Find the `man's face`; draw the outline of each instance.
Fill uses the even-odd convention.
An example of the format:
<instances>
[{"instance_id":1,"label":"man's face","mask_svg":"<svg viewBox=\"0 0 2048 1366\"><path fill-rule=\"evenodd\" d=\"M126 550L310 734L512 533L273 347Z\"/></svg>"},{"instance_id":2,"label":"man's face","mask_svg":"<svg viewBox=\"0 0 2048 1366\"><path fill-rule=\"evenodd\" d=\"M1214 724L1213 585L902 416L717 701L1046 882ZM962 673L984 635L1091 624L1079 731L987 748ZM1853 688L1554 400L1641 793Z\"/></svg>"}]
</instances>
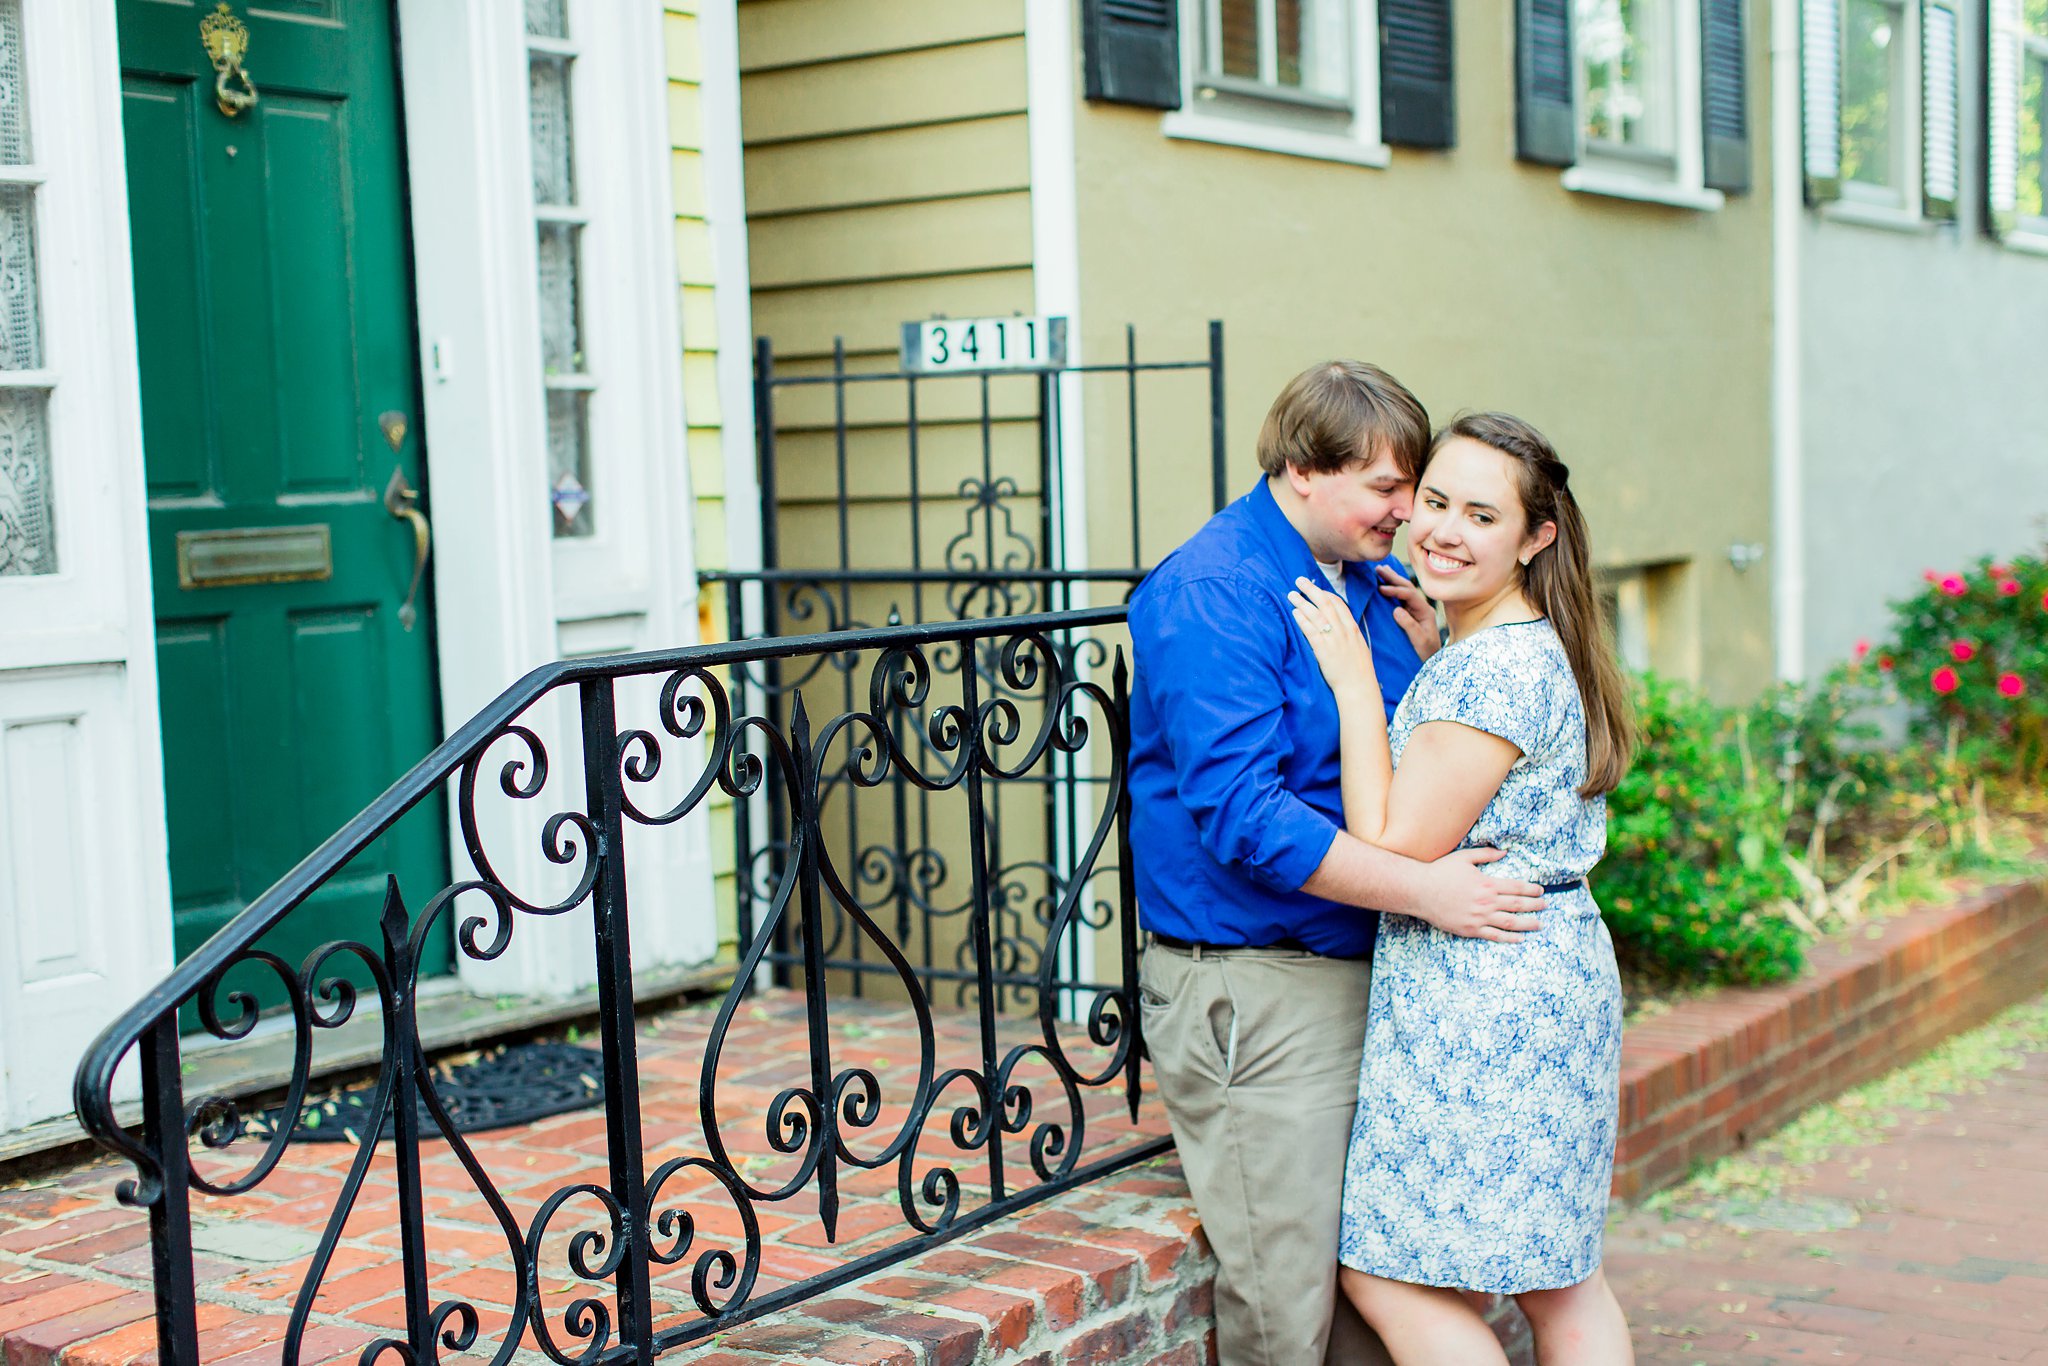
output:
<instances>
[{"instance_id":1,"label":"man's face","mask_svg":"<svg viewBox=\"0 0 2048 1366\"><path fill-rule=\"evenodd\" d=\"M1394 537L1412 515L1415 481L1401 471L1389 447L1383 444L1369 459L1356 459L1335 473L1306 473L1289 467L1288 480L1304 502L1304 535L1316 557L1323 562L1381 560L1392 554Z\"/></svg>"}]
</instances>

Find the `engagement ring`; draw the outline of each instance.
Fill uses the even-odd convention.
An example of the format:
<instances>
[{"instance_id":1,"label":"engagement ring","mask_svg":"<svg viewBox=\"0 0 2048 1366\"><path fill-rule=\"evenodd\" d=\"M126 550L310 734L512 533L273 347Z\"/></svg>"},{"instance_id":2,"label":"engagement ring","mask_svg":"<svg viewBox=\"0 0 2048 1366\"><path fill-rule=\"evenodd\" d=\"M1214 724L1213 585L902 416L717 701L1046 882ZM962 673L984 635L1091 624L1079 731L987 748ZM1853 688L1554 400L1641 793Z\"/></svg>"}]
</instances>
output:
<instances>
[{"instance_id":1,"label":"engagement ring","mask_svg":"<svg viewBox=\"0 0 2048 1366\"><path fill-rule=\"evenodd\" d=\"M1320 624L1320 629L1326 633L1330 632L1334 629L1332 624L1326 622Z\"/></svg>"}]
</instances>

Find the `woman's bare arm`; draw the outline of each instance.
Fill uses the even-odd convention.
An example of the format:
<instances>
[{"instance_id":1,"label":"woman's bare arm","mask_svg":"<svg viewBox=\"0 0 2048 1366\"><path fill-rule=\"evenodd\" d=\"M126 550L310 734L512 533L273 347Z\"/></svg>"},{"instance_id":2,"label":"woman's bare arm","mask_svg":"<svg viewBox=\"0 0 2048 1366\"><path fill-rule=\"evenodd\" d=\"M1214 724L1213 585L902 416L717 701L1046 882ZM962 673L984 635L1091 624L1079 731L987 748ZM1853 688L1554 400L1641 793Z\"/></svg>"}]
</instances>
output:
<instances>
[{"instance_id":1,"label":"woman's bare arm","mask_svg":"<svg viewBox=\"0 0 2048 1366\"><path fill-rule=\"evenodd\" d=\"M1331 687L1339 709L1341 786L1347 832L1365 842L1428 862L1454 850L1494 796L1521 752L1511 741L1460 723L1445 721L1423 723L1410 737L1398 772L1393 766L1383 703L1368 643L1341 598L1303 577L1290 597L1293 614Z\"/></svg>"},{"instance_id":2,"label":"woman's bare arm","mask_svg":"<svg viewBox=\"0 0 2048 1366\"><path fill-rule=\"evenodd\" d=\"M1454 721L1431 721L1417 727L1407 741L1400 766L1394 773L1385 805L1390 815L1373 844L1427 862L1455 849L1481 815L1522 753L1511 741ZM1345 777L1348 814L1349 774ZM1351 762L1347 748L1343 762Z\"/></svg>"}]
</instances>

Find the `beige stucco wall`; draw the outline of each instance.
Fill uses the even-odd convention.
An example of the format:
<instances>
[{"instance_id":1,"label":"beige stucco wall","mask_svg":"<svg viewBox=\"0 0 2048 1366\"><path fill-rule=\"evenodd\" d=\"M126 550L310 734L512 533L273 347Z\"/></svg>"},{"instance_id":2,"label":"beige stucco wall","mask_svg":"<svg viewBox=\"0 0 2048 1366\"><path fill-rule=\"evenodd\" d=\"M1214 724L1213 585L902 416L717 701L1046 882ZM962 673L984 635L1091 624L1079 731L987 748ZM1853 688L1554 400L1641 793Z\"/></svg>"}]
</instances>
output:
<instances>
[{"instance_id":1,"label":"beige stucco wall","mask_svg":"<svg viewBox=\"0 0 2048 1366\"><path fill-rule=\"evenodd\" d=\"M1752 6L1750 69L1755 191L1709 213L1565 191L1556 171L1514 161L1513 7L1463 4L1457 10L1458 148L1444 154L1395 150L1390 168L1377 169L1163 137L1156 112L1085 103L1076 116L1083 341L1092 360L1122 353L1121 325L1135 320L1153 352L1199 357L1207 318L1224 320L1232 491L1254 479L1253 440L1269 402L1287 378L1315 360L1344 354L1379 362L1414 389L1439 422L1461 407L1504 408L1538 424L1570 463L1604 565L1689 560L1653 627L1657 667L1697 675L1719 695L1744 696L1770 676L1769 562L1738 574L1726 554L1731 543L1770 539L1769 247L1766 9ZM1208 506L1206 408L1186 402L1173 414L1145 414L1147 528L1193 527ZM1098 403L1089 412L1091 448L1121 450L1120 410ZM1124 495L1113 480L1090 506L1092 526L1118 526Z\"/></svg>"}]
</instances>

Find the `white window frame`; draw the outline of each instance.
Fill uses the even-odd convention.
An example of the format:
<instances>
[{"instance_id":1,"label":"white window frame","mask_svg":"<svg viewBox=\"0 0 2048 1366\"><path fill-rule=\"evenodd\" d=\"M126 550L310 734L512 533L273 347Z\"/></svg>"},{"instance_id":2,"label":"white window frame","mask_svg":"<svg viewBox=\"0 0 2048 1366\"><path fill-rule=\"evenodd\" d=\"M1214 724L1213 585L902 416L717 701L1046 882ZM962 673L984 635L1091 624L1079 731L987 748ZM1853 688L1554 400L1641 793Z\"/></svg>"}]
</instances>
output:
<instances>
[{"instance_id":1,"label":"white window frame","mask_svg":"<svg viewBox=\"0 0 2048 1366\"><path fill-rule=\"evenodd\" d=\"M2048 191L2044 191L2043 214L2036 216L2018 218L2015 230L2008 238L2008 244L2027 251L2048 254ZM2014 69L2016 90L2023 90L2026 65L2031 57L2048 64L2048 32L2033 32L2027 29L2023 5L2019 17L2018 48L2016 64ZM2015 101L2013 140L2017 145L2018 121L2018 105ZM2048 159L2048 147L2044 147L2044 159ZM2044 128L2044 139L2048 139L2048 128Z\"/></svg>"},{"instance_id":2,"label":"white window frame","mask_svg":"<svg viewBox=\"0 0 2048 1366\"><path fill-rule=\"evenodd\" d=\"M1206 53L1215 43L1216 0L1180 0L1182 108L1162 115L1161 130L1166 137L1236 146L1308 158L1379 168L1390 165L1391 154L1380 133L1378 0L1349 0L1349 53L1351 88L1347 102L1267 84L1211 75L1205 71ZM1270 42L1262 47L1262 65L1270 72L1275 59ZM1348 125L1332 120L1349 103ZM1261 4L1261 15L1272 13L1271 2Z\"/></svg>"},{"instance_id":3,"label":"white window frame","mask_svg":"<svg viewBox=\"0 0 2048 1366\"><path fill-rule=\"evenodd\" d=\"M662 7L571 0L589 101L576 110L587 152L580 197L591 218L585 261L608 266L586 277L585 358L604 385L591 433L601 484L594 537L553 539L548 482L524 6L494 1L398 0L419 329L425 360L429 489L437 535L433 560L443 715L454 725L531 667L557 657L689 643L696 637L696 592L683 406ZM579 912L525 928L499 960L459 962L463 984L479 994L576 992L589 984L589 919ZM654 900L688 908L711 907L709 822L692 819L682 837L654 842L633 856ZM698 961L715 947L715 920L693 910L654 923L634 947L644 965ZM480 815L507 880L545 886L556 873L502 805ZM534 720L548 746L574 745L574 708L559 699ZM465 872L461 832L450 828L457 876Z\"/></svg>"},{"instance_id":4,"label":"white window frame","mask_svg":"<svg viewBox=\"0 0 2048 1366\"><path fill-rule=\"evenodd\" d=\"M1680 43L1676 30L1680 0L1663 0L1665 18L1672 31L1659 36L1665 68L1660 72L1663 89L1655 93L1668 101L1670 153L1637 150L1620 141L1592 141L1585 131L1593 103L1588 78L1586 54L1583 46L1590 33L1581 13L1574 13L1574 101L1577 118L1578 152L1582 162L1613 161L1639 173L1663 179L1676 174L1681 124L1679 79L1676 66Z\"/></svg>"},{"instance_id":5,"label":"white window frame","mask_svg":"<svg viewBox=\"0 0 2048 1366\"><path fill-rule=\"evenodd\" d=\"M602 509L596 507L597 464L590 432L590 412L596 407L600 381L590 366L585 283L585 265L591 217L582 192L582 183L591 178L583 158L577 155L576 136L584 106L592 101L579 98L579 91L588 84L584 48L588 38L579 28L579 7L565 4L568 38L526 33L525 45L529 68L529 119L532 99L530 69L536 59L558 60L565 79L564 100L567 107L567 138L571 172L564 203L533 203L536 233L543 229L568 230L574 233L569 267L574 297L572 325L583 358L579 366L563 372L542 371L543 403L551 403L556 393L583 395L581 454L589 477L583 489L591 499L592 527L602 524ZM557 541L586 538L564 536L558 521L551 516L550 529ZM544 431L552 431L552 417L544 414Z\"/></svg>"},{"instance_id":6,"label":"white window frame","mask_svg":"<svg viewBox=\"0 0 2048 1366\"><path fill-rule=\"evenodd\" d=\"M1709 211L1724 207L1724 193L1706 186L1702 122L1700 0L1669 0L1670 43L1668 56L1672 86L1673 153L1668 161L1611 154L1585 139L1585 67L1581 48L1583 25L1573 22L1573 67L1575 122L1578 151L1576 164L1561 171L1561 182L1567 190Z\"/></svg>"},{"instance_id":7,"label":"white window frame","mask_svg":"<svg viewBox=\"0 0 2048 1366\"><path fill-rule=\"evenodd\" d=\"M1864 225L1912 231L1931 231L1935 225L1924 219L1925 95L1922 42L1924 19L1921 0L1888 0L1898 10L1898 34L1894 41L1904 40L1894 60L1897 79L1891 113L1899 159L1894 169L1900 183L1892 190L1852 180L1843 171L1838 180L1840 197L1821 206L1822 217ZM1837 5L1839 79L1846 81L1848 58L1847 0Z\"/></svg>"},{"instance_id":8,"label":"white window frame","mask_svg":"<svg viewBox=\"0 0 2048 1366\"><path fill-rule=\"evenodd\" d=\"M673 221L666 130L666 84L659 16L604 0L568 0L571 122L577 155L575 220L582 227L578 276L584 379L536 377L536 403L545 408L544 388L588 385L587 445L594 534L552 539L555 597L564 653L638 648L652 619L665 616L671 600L694 601L695 586L675 300ZM528 51L563 51L561 43L528 37ZM654 546L665 543L674 553L656 566ZM671 642L673 629L662 623L661 643ZM666 292L652 289L651 281L668 282Z\"/></svg>"}]
</instances>

